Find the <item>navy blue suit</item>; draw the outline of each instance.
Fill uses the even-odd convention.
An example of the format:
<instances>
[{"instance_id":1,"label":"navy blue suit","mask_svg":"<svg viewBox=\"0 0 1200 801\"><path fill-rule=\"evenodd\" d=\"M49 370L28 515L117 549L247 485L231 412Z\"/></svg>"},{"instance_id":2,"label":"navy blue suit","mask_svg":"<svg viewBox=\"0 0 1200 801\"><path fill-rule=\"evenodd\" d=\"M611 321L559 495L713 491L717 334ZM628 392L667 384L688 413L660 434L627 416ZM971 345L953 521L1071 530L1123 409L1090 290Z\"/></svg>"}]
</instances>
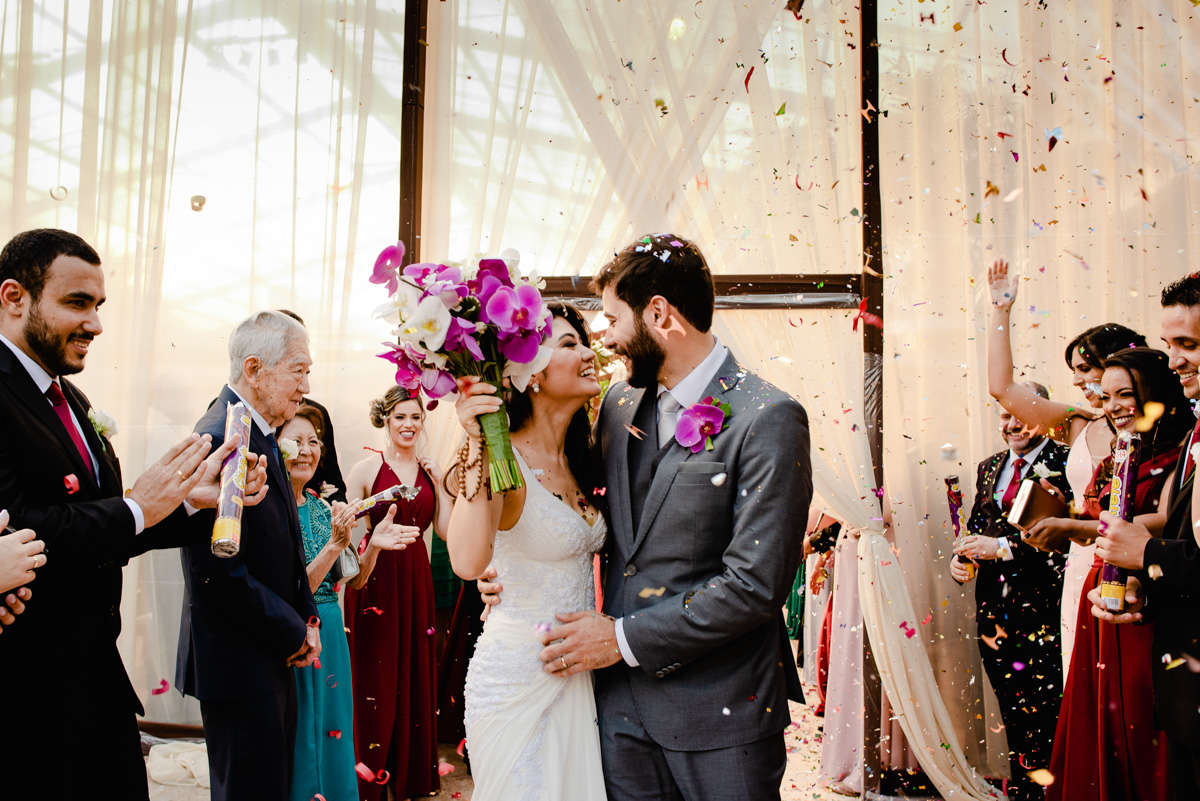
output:
<instances>
[{"instance_id":1,"label":"navy blue suit","mask_svg":"<svg viewBox=\"0 0 1200 801\"><path fill-rule=\"evenodd\" d=\"M304 643L307 620L317 614L307 579L297 512L288 477L273 441L251 424L250 452L267 455L269 492L262 502L243 511L240 554L228 559L213 556L208 538L181 551L185 588L175 682L181 691L200 699L206 734L214 799L284 799L288 798L295 722L295 683L286 662ZM195 432L212 435L214 449L223 443L227 403L237 402L237 396L226 386L215 403L196 425ZM192 516L190 524L211 532L216 512L207 509Z\"/></svg>"}]
</instances>

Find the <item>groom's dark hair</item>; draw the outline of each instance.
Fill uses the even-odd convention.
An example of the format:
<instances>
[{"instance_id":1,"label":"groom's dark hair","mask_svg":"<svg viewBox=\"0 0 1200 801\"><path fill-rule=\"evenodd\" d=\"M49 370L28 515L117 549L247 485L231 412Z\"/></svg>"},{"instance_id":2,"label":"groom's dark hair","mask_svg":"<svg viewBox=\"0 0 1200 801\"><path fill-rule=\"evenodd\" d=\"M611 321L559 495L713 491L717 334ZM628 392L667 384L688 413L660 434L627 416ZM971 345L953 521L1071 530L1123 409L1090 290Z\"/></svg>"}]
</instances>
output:
<instances>
[{"instance_id":1,"label":"groom's dark hair","mask_svg":"<svg viewBox=\"0 0 1200 801\"><path fill-rule=\"evenodd\" d=\"M17 281L27 291L34 302L38 300L47 280L51 264L61 255L76 257L95 266L101 265L100 257L90 245L76 234L61 229L33 229L16 234L0 251L0 282L9 279Z\"/></svg>"},{"instance_id":2,"label":"groom's dark hair","mask_svg":"<svg viewBox=\"0 0 1200 801\"><path fill-rule=\"evenodd\" d=\"M592 281L592 289L599 296L610 285L618 298L628 304L635 313L640 315L654 296L661 295L698 331L706 332L711 328L714 306L714 287L711 273L703 255L693 243L674 234L665 233L646 236L627 246L599 271Z\"/></svg>"}]
</instances>

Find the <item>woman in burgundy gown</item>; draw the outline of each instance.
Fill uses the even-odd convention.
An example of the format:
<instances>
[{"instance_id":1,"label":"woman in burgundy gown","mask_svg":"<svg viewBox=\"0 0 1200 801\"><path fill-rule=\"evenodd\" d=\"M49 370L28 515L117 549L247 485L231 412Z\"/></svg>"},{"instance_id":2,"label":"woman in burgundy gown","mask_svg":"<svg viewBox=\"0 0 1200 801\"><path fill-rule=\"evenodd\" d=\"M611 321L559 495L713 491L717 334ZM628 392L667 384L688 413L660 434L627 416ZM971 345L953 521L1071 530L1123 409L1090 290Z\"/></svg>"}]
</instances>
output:
<instances>
[{"instance_id":1,"label":"woman in burgundy gown","mask_svg":"<svg viewBox=\"0 0 1200 801\"><path fill-rule=\"evenodd\" d=\"M1046 801L1169 801L1170 796L1166 738L1154 721L1151 665L1153 625L1116 625L1093 618L1086 594L1098 584L1102 562L1097 556L1082 589L1073 653L1058 720L1049 771L1056 779L1047 789ZM1161 532L1166 497L1180 445L1194 421L1180 385L1163 353L1146 347L1121 351L1107 359L1101 385L1105 413L1114 430L1133 430L1139 423L1148 424L1146 403L1160 403L1163 412L1143 435L1132 511L1153 533ZM1113 468L1111 453L1098 466L1083 504L1081 521L1049 520L1030 529L1034 537L1041 527L1071 528L1075 540L1095 539L1100 511L1108 508Z\"/></svg>"},{"instance_id":2,"label":"woman in burgundy gown","mask_svg":"<svg viewBox=\"0 0 1200 801\"><path fill-rule=\"evenodd\" d=\"M352 501L400 484L416 489L416 496L370 509L368 531L360 547L362 573L348 584L344 603L355 695L354 732L357 760L370 770L374 780L358 779L361 799L385 799L388 784L397 800L436 793L440 786L437 755L436 664L434 591L428 552L420 536L404 550L378 550L370 547L371 529L390 514L395 522L426 530L432 522L438 535L444 532L451 505L434 464L417 454L417 443L424 423L424 410L417 396L396 385L370 407L372 423L388 432L384 452L367 457L352 469L347 490Z\"/></svg>"}]
</instances>

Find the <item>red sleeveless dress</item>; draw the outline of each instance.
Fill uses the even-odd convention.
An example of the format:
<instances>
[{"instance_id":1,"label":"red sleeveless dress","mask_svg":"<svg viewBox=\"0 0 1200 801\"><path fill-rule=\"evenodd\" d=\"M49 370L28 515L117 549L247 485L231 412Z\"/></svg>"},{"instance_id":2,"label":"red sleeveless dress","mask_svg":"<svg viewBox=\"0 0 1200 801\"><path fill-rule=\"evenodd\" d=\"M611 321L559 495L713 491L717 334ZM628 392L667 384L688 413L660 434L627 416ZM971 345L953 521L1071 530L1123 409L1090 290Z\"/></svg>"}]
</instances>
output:
<instances>
[{"instance_id":1,"label":"red sleeveless dress","mask_svg":"<svg viewBox=\"0 0 1200 801\"><path fill-rule=\"evenodd\" d=\"M388 783L398 799L432 794L441 788L437 766L436 669L434 589L428 553L421 538L402 551L380 550L373 572L362 590L347 589L344 604L354 690L354 731L356 758L376 773L386 769L390 778L383 784L358 780L361 799L385 799ZM395 522L426 528L434 518L436 498L429 476L419 468L416 483L419 493L413 501L398 500ZM386 461L382 461L370 494L401 483ZM380 504L369 512L372 530L387 513L388 504Z\"/></svg>"},{"instance_id":2,"label":"red sleeveless dress","mask_svg":"<svg viewBox=\"0 0 1200 801\"><path fill-rule=\"evenodd\" d=\"M1152 665L1153 624L1112 624L1094 618L1086 593L1098 585L1102 561L1097 556L1084 584L1077 619L1075 642L1055 735L1050 770L1056 780L1046 790L1047 801L1169 801L1170 791L1167 742L1154 720ZM1177 458L1176 448L1140 466L1135 493L1135 514L1152 513L1156 508L1161 489ZM1107 501L1110 486L1105 486L1096 497L1085 497L1084 515L1098 520L1102 501ZM1112 462L1110 457L1097 468L1097 476Z\"/></svg>"}]
</instances>

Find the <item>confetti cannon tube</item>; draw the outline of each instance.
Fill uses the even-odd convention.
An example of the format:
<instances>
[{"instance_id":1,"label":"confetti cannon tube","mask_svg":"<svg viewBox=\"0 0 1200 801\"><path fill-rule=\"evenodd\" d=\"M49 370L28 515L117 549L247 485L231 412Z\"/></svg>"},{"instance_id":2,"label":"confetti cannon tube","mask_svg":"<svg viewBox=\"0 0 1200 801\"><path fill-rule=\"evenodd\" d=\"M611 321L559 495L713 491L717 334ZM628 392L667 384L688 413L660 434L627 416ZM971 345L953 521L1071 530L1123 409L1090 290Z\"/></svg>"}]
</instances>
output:
<instances>
[{"instance_id":1,"label":"confetti cannon tube","mask_svg":"<svg viewBox=\"0 0 1200 801\"><path fill-rule=\"evenodd\" d=\"M963 496L960 486L958 476L947 476L945 480L950 517L956 539L962 536L961 511L963 504ZM977 565L972 561L964 559L962 561L970 578L974 579Z\"/></svg>"},{"instance_id":2,"label":"confetti cannon tube","mask_svg":"<svg viewBox=\"0 0 1200 801\"><path fill-rule=\"evenodd\" d=\"M353 505L355 520L367 514L371 509L380 504L389 503L400 498L412 501L420 491L401 484L384 489L380 492L356 502Z\"/></svg>"},{"instance_id":3,"label":"confetti cannon tube","mask_svg":"<svg viewBox=\"0 0 1200 801\"><path fill-rule=\"evenodd\" d=\"M1109 505L1110 513L1128 522L1133 516L1134 494L1139 459L1140 435L1136 433L1120 432L1114 445L1113 454L1113 473ZM1123 612L1127 578L1125 570L1106 563L1101 567L1101 597L1106 609L1111 612Z\"/></svg>"},{"instance_id":4,"label":"confetti cannon tube","mask_svg":"<svg viewBox=\"0 0 1200 801\"><path fill-rule=\"evenodd\" d=\"M221 470L216 520L212 531L211 550L216 557L229 558L237 555L240 549L241 525L248 469L247 449L250 437L251 416L245 404L240 402L228 404L225 432L225 442L236 436L240 437L240 446L224 460Z\"/></svg>"}]
</instances>

